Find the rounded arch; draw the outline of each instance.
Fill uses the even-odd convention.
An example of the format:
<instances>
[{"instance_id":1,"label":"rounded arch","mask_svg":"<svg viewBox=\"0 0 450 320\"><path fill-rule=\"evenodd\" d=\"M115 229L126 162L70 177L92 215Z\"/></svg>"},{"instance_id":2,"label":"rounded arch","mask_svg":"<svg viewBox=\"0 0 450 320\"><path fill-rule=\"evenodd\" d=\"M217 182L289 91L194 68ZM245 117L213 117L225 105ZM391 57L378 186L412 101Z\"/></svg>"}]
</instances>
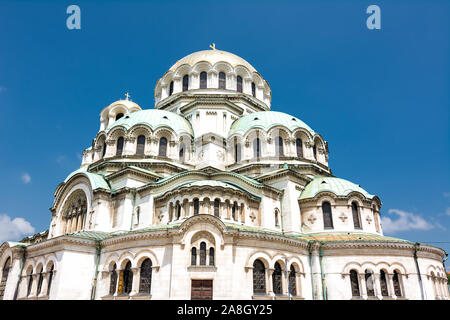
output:
<instances>
[{"instance_id":1,"label":"rounded arch","mask_svg":"<svg viewBox=\"0 0 450 320\"><path fill-rule=\"evenodd\" d=\"M204 231L208 232L213 236L216 247L220 245L223 250L224 240L223 233L225 232L226 228L225 224L217 217L213 215L205 214L197 214L199 215L192 216L187 219L180 225L179 230L184 233L182 238L180 242L182 246L184 246L191 243L192 237L199 231Z\"/></svg>"},{"instance_id":2,"label":"rounded arch","mask_svg":"<svg viewBox=\"0 0 450 320\"><path fill-rule=\"evenodd\" d=\"M127 132L126 128L120 125L116 126L107 134L108 141L109 140L116 140L120 137L125 137Z\"/></svg>"},{"instance_id":3,"label":"rounded arch","mask_svg":"<svg viewBox=\"0 0 450 320\"><path fill-rule=\"evenodd\" d=\"M263 263L265 268L267 269L271 268L271 263L272 259L268 253L264 251L258 250L253 250L248 256L246 260L245 267L248 268L253 268L253 263L254 265L255 260L259 260Z\"/></svg>"},{"instance_id":4,"label":"rounded arch","mask_svg":"<svg viewBox=\"0 0 450 320\"><path fill-rule=\"evenodd\" d=\"M196 73L207 72L208 76L213 67L212 64L207 61L199 61L193 66L192 71L194 73Z\"/></svg>"},{"instance_id":5,"label":"rounded arch","mask_svg":"<svg viewBox=\"0 0 450 320\"><path fill-rule=\"evenodd\" d=\"M159 267L159 261L156 255L152 250L148 249L144 249L139 251L135 254L136 267L140 267L143 261L148 258L149 259L150 259L152 263L152 267Z\"/></svg>"},{"instance_id":6,"label":"rounded arch","mask_svg":"<svg viewBox=\"0 0 450 320\"><path fill-rule=\"evenodd\" d=\"M136 267L136 262L132 253L128 251L122 253L118 259L118 264L117 262L118 269L123 270L128 262L128 261L131 262L131 266L132 268Z\"/></svg>"},{"instance_id":7,"label":"rounded arch","mask_svg":"<svg viewBox=\"0 0 450 320\"><path fill-rule=\"evenodd\" d=\"M364 273L365 270L360 263L356 262L353 261L348 263L344 266L342 274L345 275L349 274L351 270L355 270L356 271L359 273Z\"/></svg>"},{"instance_id":8,"label":"rounded arch","mask_svg":"<svg viewBox=\"0 0 450 320\"><path fill-rule=\"evenodd\" d=\"M110 254L109 254L104 263L103 262L103 267L102 271L104 272L108 272L112 270L113 263L117 265L119 260L119 255L115 252Z\"/></svg>"},{"instance_id":9,"label":"rounded arch","mask_svg":"<svg viewBox=\"0 0 450 320\"><path fill-rule=\"evenodd\" d=\"M55 254L53 253L52 253L45 259L44 272L48 272L50 271L52 266L53 266L53 270L57 270L57 258Z\"/></svg>"}]
</instances>

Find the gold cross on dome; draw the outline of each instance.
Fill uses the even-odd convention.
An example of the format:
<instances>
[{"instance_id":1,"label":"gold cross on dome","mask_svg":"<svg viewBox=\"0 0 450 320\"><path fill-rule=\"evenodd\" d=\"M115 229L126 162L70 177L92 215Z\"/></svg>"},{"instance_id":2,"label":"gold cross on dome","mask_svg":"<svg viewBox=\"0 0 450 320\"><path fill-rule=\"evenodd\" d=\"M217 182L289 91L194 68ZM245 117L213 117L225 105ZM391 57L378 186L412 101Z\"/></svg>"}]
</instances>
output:
<instances>
[{"instance_id":1,"label":"gold cross on dome","mask_svg":"<svg viewBox=\"0 0 450 320\"><path fill-rule=\"evenodd\" d=\"M129 94L127 91L125 95L127 101L128 100L129 100L130 95Z\"/></svg>"},{"instance_id":2,"label":"gold cross on dome","mask_svg":"<svg viewBox=\"0 0 450 320\"><path fill-rule=\"evenodd\" d=\"M214 50L216 50L214 41L212 45L210 45L208 46Z\"/></svg>"}]
</instances>

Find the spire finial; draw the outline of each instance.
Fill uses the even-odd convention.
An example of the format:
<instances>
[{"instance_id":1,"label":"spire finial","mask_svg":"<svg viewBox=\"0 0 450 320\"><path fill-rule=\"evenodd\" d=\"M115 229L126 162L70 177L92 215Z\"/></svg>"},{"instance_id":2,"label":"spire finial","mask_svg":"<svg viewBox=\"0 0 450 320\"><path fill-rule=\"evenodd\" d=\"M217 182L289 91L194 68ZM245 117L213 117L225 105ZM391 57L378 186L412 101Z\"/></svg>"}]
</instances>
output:
<instances>
[{"instance_id":1,"label":"spire finial","mask_svg":"<svg viewBox=\"0 0 450 320\"><path fill-rule=\"evenodd\" d=\"M216 50L214 41L211 46L210 44L209 47L213 49L214 50Z\"/></svg>"},{"instance_id":2,"label":"spire finial","mask_svg":"<svg viewBox=\"0 0 450 320\"><path fill-rule=\"evenodd\" d=\"M129 100L130 95L129 94L127 91L125 95L127 101L128 100Z\"/></svg>"}]
</instances>

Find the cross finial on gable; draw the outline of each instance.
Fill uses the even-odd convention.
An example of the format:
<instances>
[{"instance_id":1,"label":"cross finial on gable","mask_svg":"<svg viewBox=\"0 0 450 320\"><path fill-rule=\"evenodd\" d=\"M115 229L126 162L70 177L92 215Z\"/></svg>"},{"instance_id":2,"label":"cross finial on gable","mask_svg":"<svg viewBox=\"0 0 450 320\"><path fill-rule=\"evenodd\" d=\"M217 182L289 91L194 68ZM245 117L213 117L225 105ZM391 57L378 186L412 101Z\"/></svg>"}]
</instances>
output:
<instances>
[{"instance_id":1,"label":"cross finial on gable","mask_svg":"<svg viewBox=\"0 0 450 320\"><path fill-rule=\"evenodd\" d=\"M214 50L216 50L214 41L212 45L210 45L208 46Z\"/></svg>"},{"instance_id":2,"label":"cross finial on gable","mask_svg":"<svg viewBox=\"0 0 450 320\"><path fill-rule=\"evenodd\" d=\"M130 95L129 94L127 91L125 95L127 101L128 100L129 100Z\"/></svg>"}]
</instances>

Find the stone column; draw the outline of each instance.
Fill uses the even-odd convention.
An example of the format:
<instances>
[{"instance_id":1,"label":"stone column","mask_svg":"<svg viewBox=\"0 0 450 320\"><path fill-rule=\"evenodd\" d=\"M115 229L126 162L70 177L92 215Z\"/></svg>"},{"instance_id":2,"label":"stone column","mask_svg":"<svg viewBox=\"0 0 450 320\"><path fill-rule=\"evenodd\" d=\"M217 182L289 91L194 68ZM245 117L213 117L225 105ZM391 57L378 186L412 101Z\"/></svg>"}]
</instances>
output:
<instances>
[{"instance_id":1,"label":"stone column","mask_svg":"<svg viewBox=\"0 0 450 320\"><path fill-rule=\"evenodd\" d=\"M267 286L267 294L273 296L274 296L273 287L273 283L272 278L274 270L275 269L268 268L267 271L267 276L266 280Z\"/></svg>"},{"instance_id":2,"label":"stone column","mask_svg":"<svg viewBox=\"0 0 450 320\"><path fill-rule=\"evenodd\" d=\"M360 288L361 295L363 299L367 299L367 290L365 278L365 273L359 273L358 276L359 276Z\"/></svg>"},{"instance_id":3,"label":"stone column","mask_svg":"<svg viewBox=\"0 0 450 320\"><path fill-rule=\"evenodd\" d=\"M390 296L394 298L396 298L396 297L393 285L393 275L394 274L386 273L388 291Z\"/></svg>"},{"instance_id":4,"label":"stone column","mask_svg":"<svg viewBox=\"0 0 450 320\"><path fill-rule=\"evenodd\" d=\"M131 268L133 274L132 285L132 289L129 295L132 296L137 295L139 292L140 273L140 268Z\"/></svg>"},{"instance_id":5,"label":"stone column","mask_svg":"<svg viewBox=\"0 0 450 320\"><path fill-rule=\"evenodd\" d=\"M119 285L121 273L122 270L117 269L116 272L116 284L115 289L114 296L117 296L119 293Z\"/></svg>"},{"instance_id":6,"label":"stone column","mask_svg":"<svg viewBox=\"0 0 450 320\"><path fill-rule=\"evenodd\" d=\"M48 272L44 272L42 273L43 279L41 287L41 291L38 295L38 297L48 296L47 295L49 294L47 293L48 285L49 274Z\"/></svg>"},{"instance_id":7,"label":"stone column","mask_svg":"<svg viewBox=\"0 0 450 320\"><path fill-rule=\"evenodd\" d=\"M33 279L31 291L29 296L27 297L33 298L31 297L36 297L37 295L37 286L38 278L38 274L33 274L32 277Z\"/></svg>"},{"instance_id":8,"label":"stone column","mask_svg":"<svg viewBox=\"0 0 450 320\"><path fill-rule=\"evenodd\" d=\"M381 290L380 273L374 273L374 285L375 295L378 299L382 300L383 298Z\"/></svg>"}]
</instances>

